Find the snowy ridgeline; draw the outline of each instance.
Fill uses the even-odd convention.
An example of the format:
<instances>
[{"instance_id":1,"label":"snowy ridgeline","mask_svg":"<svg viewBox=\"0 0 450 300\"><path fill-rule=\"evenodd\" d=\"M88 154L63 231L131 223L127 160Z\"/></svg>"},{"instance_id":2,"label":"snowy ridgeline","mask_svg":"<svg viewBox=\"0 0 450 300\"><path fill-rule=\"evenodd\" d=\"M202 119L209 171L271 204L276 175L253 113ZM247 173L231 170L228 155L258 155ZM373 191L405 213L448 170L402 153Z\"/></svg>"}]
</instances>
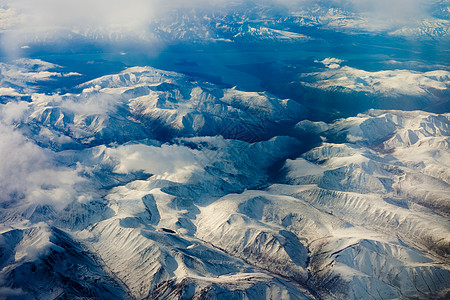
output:
<instances>
[{"instance_id":1,"label":"snowy ridgeline","mask_svg":"<svg viewBox=\"0 0 450 300\"><path fill-rule=\"evenodd\" d=\"M147 67L132 68L115 75L104 76L81 85L67 95L40 93L38 88L50 80L81 74L65 73L55 65L33 60L24 60L12 65L2 64L1 91L0 154L3 159L0 169L1 208L0 297L33 298L80 297L156 299L315 299L377 299L445 297L450 290L450 198L450 115L414 111L410 112L374 110L329 124L305 120L305 109L295 101L279 99L266 93L254 93L222 88L208 83L194 81L186 76ZM300 155L311 136L321 141L317 146Z\"/></svg>"}]
</instances>

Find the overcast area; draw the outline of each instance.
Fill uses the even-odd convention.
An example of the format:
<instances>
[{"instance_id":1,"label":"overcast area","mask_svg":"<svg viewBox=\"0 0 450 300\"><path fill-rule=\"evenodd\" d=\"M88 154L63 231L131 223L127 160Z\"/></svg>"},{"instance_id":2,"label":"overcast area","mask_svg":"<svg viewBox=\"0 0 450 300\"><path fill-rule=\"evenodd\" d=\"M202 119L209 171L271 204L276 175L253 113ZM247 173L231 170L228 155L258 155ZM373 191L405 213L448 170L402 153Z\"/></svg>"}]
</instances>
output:
<instances>
[{"instance_id":1,"label":"overcast area","mask_svg":"<svg viewBox=\"0 0 450 300\"><path fill-rule=\"evenodd\" d=\"M172 11L181 11L189 15L189 9L198 9L211 10L218 14L226 11L226 7L235 7L241 5L251 5L250 1L237 0L233 1L217 0L198 0L188 1L176 0L172 1L154 0L131 0L127 1L109 0L67 0L63 1L55 0L4 0L0 10L0 30L6 33L2 41L11 48L28 46L23 44L44 40L46 41L58 39L64 33L66 37L68 32L88 36L93 35L103 38L114 38L120 41L121 35L135 40L152 41L152 22L165 17ZM255 2L263 2L270 6L274 6L293 11L310 9L318 5L326 8L331 7L341 7L345 9L368 17L374 21L394 21L398 23L416 22L425 17L430 5L437 2L432 0L380 0L376 1L366 0L342 0L322 1L300 0L267 0Z\"/></svg>"}]
</instances>

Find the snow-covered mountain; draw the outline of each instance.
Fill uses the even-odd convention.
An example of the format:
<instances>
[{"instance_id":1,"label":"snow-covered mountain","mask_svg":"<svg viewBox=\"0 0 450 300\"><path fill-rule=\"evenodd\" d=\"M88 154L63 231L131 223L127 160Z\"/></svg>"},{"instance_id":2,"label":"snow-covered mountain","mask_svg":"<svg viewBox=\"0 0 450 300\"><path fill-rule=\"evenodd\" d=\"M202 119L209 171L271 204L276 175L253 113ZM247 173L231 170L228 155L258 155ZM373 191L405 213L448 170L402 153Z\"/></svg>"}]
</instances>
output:
<instances>
[{"instance_id":1,"label":"snow-covered mountain","mask_svg":"<svg viewBox=\"0 0 450 300\"><path fill-rule=\"evenodd\" d=\"M448 93L450 82L450 72L443 70L436 70L425 72L421 72L404 69L384 70L372 72L342 65L346 63L340 59L334 58L327 58L321 61L314 61L317 63L322 63L325 67L318 72L301 74L300 77L304 85L327 91L340 90L340 92L354 93L354 92L381 97L402 99L400 97L420 98L428 104L435 102L440 102Z\"/></svg>"},{"instance_id":2,"label":"snow-covered mountain","mask_svg":"<svg viewBox=\"0 0 450 300\"><path fill-rule=\"evenodd\" d=\"M219 86L180 74L147 67L133 67L83 83L62 94L44 89L48 82L79 75L37 59L2 64L2 92L0 108L0 155L5 159L0 166L0 235L0 296L9 299L39 298L202 299L345 299L446 298L450 291L449 162L450 114L441 113L370 110L363 114L329 123L306 121L306 110L297 101L278 98L268 93L242 91ZM311 141L317 141L314 147L307 147ZM414 74L429 78L430 74Z\"/></svg>"}]
</instances>

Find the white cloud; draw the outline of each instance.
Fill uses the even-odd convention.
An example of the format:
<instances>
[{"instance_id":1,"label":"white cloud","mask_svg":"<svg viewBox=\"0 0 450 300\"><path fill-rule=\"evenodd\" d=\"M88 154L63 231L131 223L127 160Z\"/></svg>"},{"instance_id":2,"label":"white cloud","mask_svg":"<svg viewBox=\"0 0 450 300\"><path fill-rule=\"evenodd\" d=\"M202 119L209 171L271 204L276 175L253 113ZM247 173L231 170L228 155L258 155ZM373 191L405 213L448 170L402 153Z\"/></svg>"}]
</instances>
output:
<instances>
[{"instance_id":1,"label":"white cloud","mask_svg":"<svg viewBox=\"0 0 450 300\"><path fill-rule=\"evenodd\" d=\"M8 18L3 21L8 23L9 33L3 37L3 46L11 51L15 49L20 49L23 45L37 41L57 41L62 37L66 37L71 33L103 39L119 40L123 39L137 41L154 41L154 35L151 30L151 25L155 20L164 18L172 10L181 10L188 11L192 8L199 7L209 9L228 1L222 0L198 0L190 1L176 0L172 1L154 0L130 0L126 1L118 0L42 0L38 1L30 0L7 0L9 8ZM11 15L17 11L20 16L14 25L10 24Z\"/></svg>"},{"instance_id":2,"label":"white cloud","mask_svg":"<svg viewBox=\"0 0 450 300\"><path fill-rule=\"evenodd\" d=\"M15 9L11 8L0 7L0 32L5 32L12 29L13 28L19 24L23 22L22 17L17 13Z\"/></svg>"},{"instance_id":3,"label":"white cloud","mask_svg":"<svg viewBox=\"0 0 450 300\"><path fill-rule=\"evenodd\" d=\"M25 101L13 101L0 106L0 115L1 121L5 124L15 124L19 122L24 118L26 110L29 108L29 103Z\"/></svg>"},{"instance_id":4,"label":"white cloud","mask_svg":"<svg viewBox=\"0 0 450 300\"><path fill-rule=\"evenodd\" d=\"M0 189L2 192L0 196L0 203L7 204L48 204L60 209L76 199L76 195L74 185L83 180L77 174L76 170L68 168L56 166L54 161L51 158L51 152L41 148L29 140L13 127L0 123L0 156L2 159L0 166Z\"/></svg>"},{"instance_id":5,"label":"white cloud","mask_svg":"<svg viewBox=\"0 0 450 300\"><path fill-rule=\"evenodd\" d=\"M354 7L363 12L368 12L381 18L393 18L399 20L406 20L414 17L418 17L423 16L426 9L433 1L427 0L379 0L375 1L371 0L351 0L351 3Z\"/></svg>"},{"instance_id":6,"label":"white cloud","mask_svg":"<svg viewBox=\"0 0 450 300\"><path fill-rule=\"evenodd\" d=\"M121 102L121 98L119 96L93 91L89 92L85 92L81 94L67 94L63 95L57 94L46 95L48 94L35 93L31 95L32 105L35 107L39 106L44 107L60 107L79 116L88 115L107 115L115 111Z\"/></svg>"},{"instance_id":7,"label":"white cloud","mask_svg":"<svg viewBox=\"0 0 450 300\"><path fill-rule=\"evenodd\" d=\"M196 151L182 146L170 145L163 145L160 147L150 146L143 144L133 144L129 145L125 145L114 148L108 148L105 152L112 160L116 162L115 172L120 173L128 173L134 171L143 171L150 174L163 175L168 175L179 171L188 168L190 169L198 163L198 160L196 156Z\"/></svg>"},{"instance_id":8,"label":"white cloud","mask_svg":"<svg viewBox=\"0 0 450 300\"><path fill-rule=\"evenodd\" d=\"M324 64L327 68L334 69L336 69L340 67L340 65L343 61L343 60L335 58L326 58L321 61L315 60L316 63L320 63Z\"/></svg>"},{"instance_id":9,"label":"white cloud","mask_svg":"<svg viewBox=\"0 0 450 300\"><path fill-rule=\"evenodd\" d=\"M14 88L9 87L5 88L4 87L0 87L0 96L20 96L21 94L16 92Z\"/></svg>"}]
</instances>

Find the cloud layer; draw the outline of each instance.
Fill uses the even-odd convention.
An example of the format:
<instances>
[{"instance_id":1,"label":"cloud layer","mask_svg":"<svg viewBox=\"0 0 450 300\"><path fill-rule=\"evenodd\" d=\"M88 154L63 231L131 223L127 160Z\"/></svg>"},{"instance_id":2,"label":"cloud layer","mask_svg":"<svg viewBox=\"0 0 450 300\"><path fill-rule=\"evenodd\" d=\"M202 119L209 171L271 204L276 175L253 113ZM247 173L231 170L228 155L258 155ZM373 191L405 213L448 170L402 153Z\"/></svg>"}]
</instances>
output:
<instances>
[{"instance_id":1,"label":"cloud layer","mask_svg":"<svg viewBox=\"0 0 450 300\"><path fill-rule=\"evenodd\" d=\"M0 28L9 32L3 39L3 44L18 48L25 47L27 42L40 41L55 41L63 36L80 34L91 38L100 39L120 40L128 38L137 41L154 41L154 27L156 21L170 19L171 13L190 15L193 9L199 9L216 13L222 13L229 10L235 11L244 7L248 10L253 9L259 4L274 11L299 10L307 11L319 7L325 8L336 7L370 17L371 22L384 22L388 19L398 22L414 22L426 16L427 9L437 1L431 0L381 0L377 1L365 0L341 0L323 1L301 0L255 0L253 4L249 1L239 0L232 1L218 0L193 0L189 1L177 0L170 1L156 0L93 0L43 0L39 1L27 0L5 0L7 4L0 10Z\"/></svg>"}]
</instances>

